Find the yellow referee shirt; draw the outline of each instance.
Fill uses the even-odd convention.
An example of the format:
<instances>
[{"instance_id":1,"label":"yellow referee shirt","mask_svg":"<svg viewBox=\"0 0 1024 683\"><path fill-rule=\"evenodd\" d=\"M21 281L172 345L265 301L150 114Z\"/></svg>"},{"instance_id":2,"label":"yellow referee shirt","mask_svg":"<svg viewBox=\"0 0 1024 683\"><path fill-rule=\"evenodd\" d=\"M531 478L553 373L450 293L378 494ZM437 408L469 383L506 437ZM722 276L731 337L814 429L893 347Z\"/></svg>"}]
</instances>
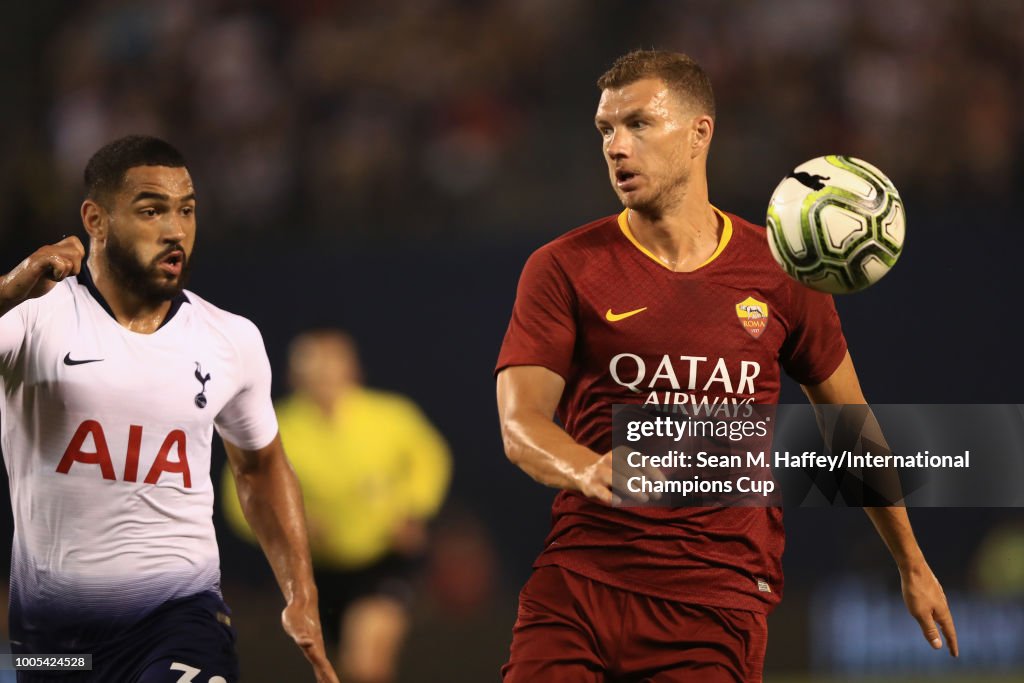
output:
<instances>
[{"instance_id":1,"label":"yellow referee shirt","mask_svg":"<svg viewBox=\"0 0 1024 683\"><path fill-rule=\"evenodd\" d=\"M412 401L398 395L357 387L346 394L331 417L327 417L310 399L295 395L276 405L281 438L302 487L314 562L322 568L356 569L373 563L389 551L395 529L407 519L426 519L433 516L441 505L450 480L451 458L445 441ZM222 479L222 500L227 519L238 533L251 540L255 538L244 519L229 468Z\"/></svg>"}]
</instances>

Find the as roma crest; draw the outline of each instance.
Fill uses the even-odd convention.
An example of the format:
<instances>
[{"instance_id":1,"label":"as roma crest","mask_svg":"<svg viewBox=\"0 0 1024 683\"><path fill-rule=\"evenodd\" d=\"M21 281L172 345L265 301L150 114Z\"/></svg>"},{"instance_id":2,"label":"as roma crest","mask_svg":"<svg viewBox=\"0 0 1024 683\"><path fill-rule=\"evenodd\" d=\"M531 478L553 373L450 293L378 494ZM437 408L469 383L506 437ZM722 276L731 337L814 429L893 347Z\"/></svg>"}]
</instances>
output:
<instances>
[{"instance_id":1,"label":"as roma crest","mask_svg":"<svg viewBox=\"0 0 1024 683\"><path fill-rule=\"evenodd\" d=\"M750 335L756 339L764 332L768 321L769 312L767 304L757 300L752 297L748 297L736 305L736 313L743 327Z\"/></svg>"}]
</instances>

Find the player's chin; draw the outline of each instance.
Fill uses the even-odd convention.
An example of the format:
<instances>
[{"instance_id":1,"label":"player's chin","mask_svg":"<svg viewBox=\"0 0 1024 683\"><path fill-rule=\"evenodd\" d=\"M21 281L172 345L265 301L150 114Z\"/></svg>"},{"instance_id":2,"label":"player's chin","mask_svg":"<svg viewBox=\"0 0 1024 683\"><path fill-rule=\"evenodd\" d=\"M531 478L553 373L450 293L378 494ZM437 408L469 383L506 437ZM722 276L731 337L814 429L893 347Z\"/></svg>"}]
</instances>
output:
<instances>
[{"instance_id":1,"label":"player's chin","mask_svg":"<svg viewBox=\"0 0 1024 683\"><path fill-rule=\"evenodd\" d=\"M184 273L174 274L163 272L157 272L151 282L154 292L159 294L161 298L172 299L182 292L184 288Z\"/></svg>"},{"instance_id":2,"label":"player's chin","mask_svg":"<svg viewBox=\"0 0 1024 683\"><path fill-rule=\"evenodd\" d=\"M617 187L612 186L617 196L624 208L631 209L636 209L637 192L633 191L624 191Z\"/></svg>"},{"instance_id":3,"label":"player's chin","mask_svg":"<svg viewBox=\"0 0 1024 683\"><path fill-rule=\"evenodd\" d=\"M632 192L626 193L620 192L619 197L624 207L633 211L643 213L651 209L654 206L649 197L643 196L636 192Z\"/></svg>"}]
</instances>

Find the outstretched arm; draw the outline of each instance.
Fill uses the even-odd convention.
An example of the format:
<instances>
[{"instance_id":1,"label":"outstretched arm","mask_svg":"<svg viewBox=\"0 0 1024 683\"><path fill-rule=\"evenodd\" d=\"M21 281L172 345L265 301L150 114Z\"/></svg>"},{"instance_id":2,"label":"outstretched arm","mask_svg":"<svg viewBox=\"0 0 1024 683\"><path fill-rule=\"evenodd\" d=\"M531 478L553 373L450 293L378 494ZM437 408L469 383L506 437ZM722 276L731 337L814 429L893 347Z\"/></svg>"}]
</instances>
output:
<instances>
[{"instance_id":1,"label":"outstretched arm","mask_svg":"<svg viewBox=\"0 0 1024 683\"><path fill-rule=\"evenodd\" d=\"M865 507L865 511L895 560L900 573L903 597L909 611L918 622L926 639L936 650L942 647L940 631L945 638L952 656L958 656L958 645L953 619L941 586L928 565L914 535L905 506ZM853 405L866 403L852 360L847 353L835 372L821 384L802 387L812 404L836 404Z\"/></svg>"},{"instance_id":2,"label":"outstretched arm","mask_svg":"<svg viewBox=\"0 0 1024 683\"><path fill-rule=\"evenodd\" d=\"M281 440L278 434L268 446L255 450L245 450L225 441L230 466L235 479L240 504L249 525L255 534L269 562L286 601L282 622L284 629L300 648L313 667L318 683L337 683L338 679L326 656L318 610L318 596L313 577L303 505L298 480L285 454Z\"/></svg>"}]
</instances>

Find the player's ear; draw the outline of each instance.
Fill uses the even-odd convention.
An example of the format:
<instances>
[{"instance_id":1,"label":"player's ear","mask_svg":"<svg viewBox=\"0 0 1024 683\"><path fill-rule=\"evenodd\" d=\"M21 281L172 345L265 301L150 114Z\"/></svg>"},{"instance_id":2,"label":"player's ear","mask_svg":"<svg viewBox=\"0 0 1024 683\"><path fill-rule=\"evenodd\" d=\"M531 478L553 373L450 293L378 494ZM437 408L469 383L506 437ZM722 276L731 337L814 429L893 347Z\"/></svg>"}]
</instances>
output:
<instances>
[{"instance_id":1,"label":"player's ear","mask_svg":"<svg viewBox=\"0 0 1024 683\"><path fill-rule=\"evenodd\" d=\"M81 208L81 217L83 225L86 231L92 239L101 239L105 236L107 221L107 217L106 212L101 205L91 198L88 198L83 201Z\"/></svg>"},{"instance_id":2,"label":"player's ear","mask_svg":"<svg viewBox=\"0 0 1024 683\"><path fill-rule=\"evenodd\" d=\"M709 146L713 135L714 127L714 121L708 114L703 114L696 117L693 122L691 133L691 150L693 158L706 152Z\"/></svg>"}]
</instances>

